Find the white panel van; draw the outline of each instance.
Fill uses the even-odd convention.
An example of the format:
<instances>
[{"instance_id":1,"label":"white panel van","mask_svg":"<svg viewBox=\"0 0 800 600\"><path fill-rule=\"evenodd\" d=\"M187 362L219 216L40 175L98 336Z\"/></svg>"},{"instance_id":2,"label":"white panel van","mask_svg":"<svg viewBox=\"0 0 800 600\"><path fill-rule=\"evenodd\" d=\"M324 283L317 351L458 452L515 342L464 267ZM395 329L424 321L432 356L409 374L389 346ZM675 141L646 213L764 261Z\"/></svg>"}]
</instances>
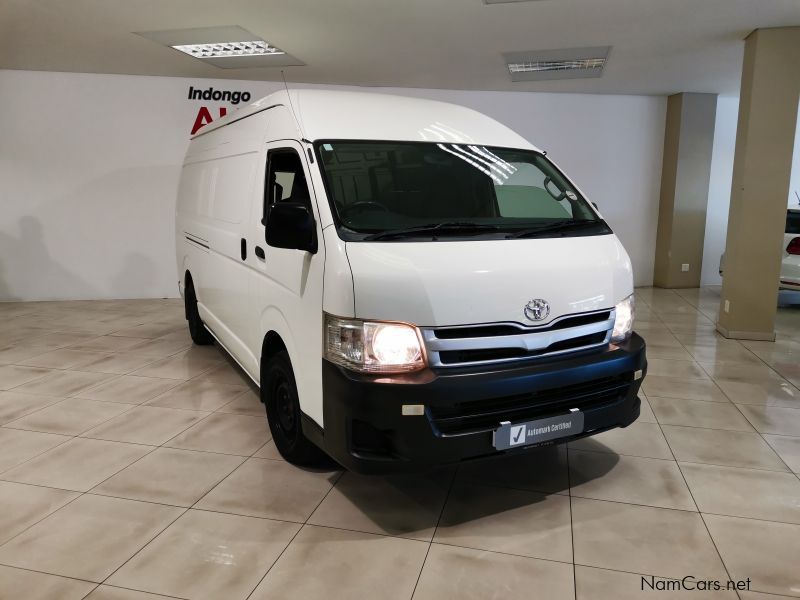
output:
<instances>
[{"instance_id":1,"label":"white panel van","mask_svg":"<svg viewBox=\"0 0 800 600\"><path fill-rule=\"evenodd\" d=\"M219 343L258 386L276 448L291 462L307 465L327 453L346 468L361 472L402 471L521 451L629 425L639 416L638 390L646 370L645 343L632 329L634 313L632 270L627 252L593 205L547 156L508 128L471 109L434 101L367 93L301 90L275 93L203 128L191 141L183 168L177 203L176 235L180 288L192 339L198 344Z\"/></svg>"}]
</instances>

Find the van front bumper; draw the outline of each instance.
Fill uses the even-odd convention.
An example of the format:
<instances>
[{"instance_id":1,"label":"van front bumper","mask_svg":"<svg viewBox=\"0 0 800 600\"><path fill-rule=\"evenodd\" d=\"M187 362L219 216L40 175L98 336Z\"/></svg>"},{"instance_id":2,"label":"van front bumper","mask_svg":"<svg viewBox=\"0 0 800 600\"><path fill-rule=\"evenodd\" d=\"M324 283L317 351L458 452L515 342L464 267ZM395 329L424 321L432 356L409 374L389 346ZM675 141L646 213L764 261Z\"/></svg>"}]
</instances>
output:
<instances>
[{"instance_id":1,"label":"van front bumper","mask_svg":"<svg viewBox=\"0 0 800 600\"><path fill-rule=\"evenodd\" d=\"M640 403L637 394L646 370L645 341L635 333L625 344L609 346L603 350L538 361L524 365L430 370L393 379L355 373L323 360L324 431L305 432L343 466L355 472L376 473L424 470L431 467L496 455L523 453L535 445L498 452L493 445L493 433L502 421L523 422L569 413L570 408L578 408L584 415L584 432L537 445L565 442L616 427L625 427L639 417ZM403 415L403 405L424 405L423 415Z\"/></svg>"}]
</instances>

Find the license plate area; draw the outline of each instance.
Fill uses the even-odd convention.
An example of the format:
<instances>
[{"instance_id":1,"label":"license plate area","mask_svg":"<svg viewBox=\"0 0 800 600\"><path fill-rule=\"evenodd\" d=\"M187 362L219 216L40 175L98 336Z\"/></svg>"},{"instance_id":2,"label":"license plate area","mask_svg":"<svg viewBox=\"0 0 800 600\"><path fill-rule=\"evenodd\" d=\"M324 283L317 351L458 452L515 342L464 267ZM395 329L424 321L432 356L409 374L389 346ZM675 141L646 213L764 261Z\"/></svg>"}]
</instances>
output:
<instances>
[{"instance_id":1,"label":"license plate area","mask_svg":"<svg viewBox=\"0 0 800 600\"><path fill-rule=\"evenodd\" d=\"M580 411L574 411L567 414L519 423L504 423L493 432L493 445L498 450L504 450L532 445L560 438L573 436L582 433L584 429L584 413Z\"/></svg>"}]
</instances>

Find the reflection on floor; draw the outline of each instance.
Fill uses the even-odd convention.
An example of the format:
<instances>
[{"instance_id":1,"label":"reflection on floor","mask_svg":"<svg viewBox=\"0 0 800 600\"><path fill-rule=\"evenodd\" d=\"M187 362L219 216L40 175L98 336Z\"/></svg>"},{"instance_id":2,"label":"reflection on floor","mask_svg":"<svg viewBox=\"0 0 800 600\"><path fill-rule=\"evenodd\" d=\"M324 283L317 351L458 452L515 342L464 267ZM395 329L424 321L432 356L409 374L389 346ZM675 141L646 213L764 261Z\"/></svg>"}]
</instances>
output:
<instances>
[{"instance_id":1,"label":"reflection on floor","mask_svg":"<svg viewBox=\"0 0 800 600\"><path fill-rule=\"evenodd\" d=\"M751 591L800 597L800 309L781 308L777 343L729 341L714 334L713 319L719 303L719 289L697 290L638 289L637 330L647 339L650 368L644 387L642 416L634 425L570 445L538 450L522 458L470 464L417 477L365 478L332 470L304 471L282 462L270 441L261 405L247 381L216 348L190 347L181 304L172 300L18 303L0 305L0 479L0 598L153 600L162 597L260 600L270 598L539 598L738 597L735 592L642 592L642 573L658 588L666 583L657 578L749 579ZM776 596L741 592L740 598L764 599Z\"/></svg>"}]
</instances>

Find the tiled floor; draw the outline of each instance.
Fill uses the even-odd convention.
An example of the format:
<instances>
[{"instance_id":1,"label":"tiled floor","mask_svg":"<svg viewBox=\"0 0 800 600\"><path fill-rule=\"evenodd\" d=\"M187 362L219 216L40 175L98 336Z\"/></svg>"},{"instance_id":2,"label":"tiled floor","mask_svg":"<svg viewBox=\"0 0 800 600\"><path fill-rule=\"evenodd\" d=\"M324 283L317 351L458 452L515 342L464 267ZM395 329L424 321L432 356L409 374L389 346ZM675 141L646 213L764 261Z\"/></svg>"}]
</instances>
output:
<instances>
[{"instance_id":1,"label":"tiled floor","mask_svg":"<svg viewBox=\"0 0 800 600\"><path fill-rule=\"evenodd\" d=\"M738 594L744 600L800 595L800 307L781 309L777 343L729 341L713 333L719 290L698 290L638 289L637 329L648 341L650 372L643 386L641 419L627 429L501 461L480 462L413 477L362 477L333 470L301 470L282 461L271 444L262 408L251 385L216 348L191 347L180 302L172 300L24 303L0 304L0 582L0 599L90 600L352 598L444 599L455 598L737 598L735 592L642 591L641 574L657 578L750 579L750 591Z\"/></svg>"}]
</instances>

